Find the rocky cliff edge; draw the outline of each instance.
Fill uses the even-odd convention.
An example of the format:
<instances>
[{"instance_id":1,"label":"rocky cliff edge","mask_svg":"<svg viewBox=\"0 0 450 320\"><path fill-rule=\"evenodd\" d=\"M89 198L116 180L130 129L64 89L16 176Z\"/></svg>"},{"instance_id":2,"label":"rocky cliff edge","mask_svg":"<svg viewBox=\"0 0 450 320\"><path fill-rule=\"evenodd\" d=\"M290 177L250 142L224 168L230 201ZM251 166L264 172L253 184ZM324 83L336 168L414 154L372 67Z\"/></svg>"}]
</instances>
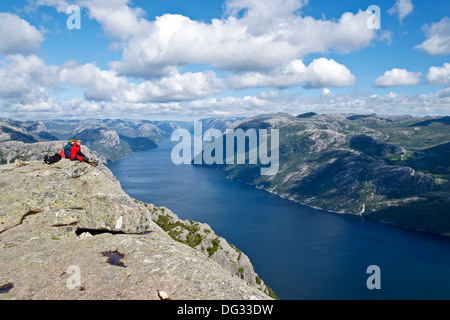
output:
<instances>
[{"instance_id":1,"label":"rocky cliff edge","mask_svg":"<svg viewBox=\"0 0 450 320\"><path fill-rule=\"evenodd\" d=\"M0 171L0 299L103 300L115 299L132 300L160 300L159 291L165 291L172 300L268 300L267 289L264 284L248 266L243 264L248 258L211 231L207 225L195 224L196 232L186 233L187 222L182 222L169 210L142 203L131 198L123 191L119 183L105 166L93 167L87 164L64 160L50 167L39 161L1 165ZM190 236L197 234L199 230L207 233L194 237L199 241L196 248L185 243ZM178 242L170 236L176 226ZM214 255L219 257L218 262L213 260ZM167 230L169 221L173 225Z\"/></svg>"}]
</instances>

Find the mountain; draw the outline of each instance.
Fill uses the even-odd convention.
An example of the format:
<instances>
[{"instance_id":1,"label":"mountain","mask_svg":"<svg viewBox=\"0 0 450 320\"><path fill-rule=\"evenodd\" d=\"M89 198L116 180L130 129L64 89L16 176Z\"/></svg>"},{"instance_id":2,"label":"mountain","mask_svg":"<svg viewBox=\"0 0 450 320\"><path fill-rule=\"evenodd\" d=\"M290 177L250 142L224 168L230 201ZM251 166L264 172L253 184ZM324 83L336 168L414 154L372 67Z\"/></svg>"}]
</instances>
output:
<instances>
[{"instance_id":1,"label":"mountain","mask_svg":"<svg viewBox=\"0 0 450 320\"><path fill-rule=\"evenodd\" d=\"M23 122L9 119L0 119L0 143L10 141L18 141L26 143L67 140L71 138L81 139L83 144L90 148L94 156L106 164L122 159L136 152L150 150L156 148L158 144L170 138L173 132L179 128L183 128L192 129L192 123L176 121L154 121L114 120L110 119L102 120L95 119L81 120L62 120L28 121ZM6 160L0 157L0 161L6 162Z\"/></svg>"},{"instance_id":2,"label":"mountain","mask_svg":"<svg viewBox=\"0 0 450 320\"><path fill-rule=\"evenodd\" d=\"M261 176L262 165L212 165L226 171L229 177L245 182L303 204L331 212L360 215L405 227L442 234L450 234L450 165L449 160L450 132L449 117L433 117L415 118L408 115L393 116L389 115L327 114L306 113L298 116L287 114L270 114L247 118L212 118L202 120L203 135L210 129L217 129L223 132L227 129L257 130L262 129L278 129L280 133L279 160L278 174L271 176ZM163 122L112 120L54 121L24 122L2 119L0 123L0 161L4 163L35 154L45 155L46 150L35 141L41 141L46 134L63 140L73 136L82 138L85 145L91 148L93 153L105 163L121 159L132 153L152 149L160 142L170 138L175 129L181 128L193 131L193 122ZM17 152L28 148L16 147L17 143L33 146L32 150ZM224 145L224 160L226 157L226 149ZM250 148L247 140L245 148Z\"/></svg>"},{"instance_id":3,"label":"mountain","mask_svg":"<svg viewBox=\"0 0 450 320\"><path fill-rule=\"evenodd\" d=\"M63 139L73 138L82 139L83 143L91 149L97 157L104 163L110 163L124 158L136 152L150 150L156 148L159 143L171 137L174 130L191 126L192 124L182 122L166 121L149 121L119 120L109 119L103 120L89 119L81 121L65 121L61 120L53 121L43 121L49 133Z\"/></svg>"},{"instance_id":4,"label":"mountain","mask_svg":"<svg viewBox=\"0 0 450 320\"><path fill-rule=\"evenodd\" d=\"M163 290L174 300L270 300L264 283L254 272L250 261L242 252L214 233L208 225L181 220L167 208L160 208L134 200L125 193L111 172L102 164L95 168L85 163L64 160L50 167L41 161L25 162L0 166L0 185L2 189L0 204L0 299L15 300L159 300L159 291ZM49 148L53 148L53 143L47 143Z\"/></svg>"},{"instance_id":5,"label":"mountain","mask_svg":"<svg viewBox=\"0 0 450 320\"><path fill-rule=\"evenodd\" d=\"M450 127L447 118L414 118L410 116L350 115L321 115L310 113L296 117L288 114L276 114L257 116L234 123L230 128L243 130L256 129L278 129L280 133L279 160L280 166L277 175L267 176L261 175L262 164L230 165L213 165L226 171L228 176L306 205L332 212L347 214L363 215L380 221L418 230L450 235L450 164L449 160ZM224 147L224 160L226 157L226 148ZM247 141L247 160L249 145Z\"/></svg>"},{"instance_id":6,"label":"mountain","mask_svg":"<svg viewBox=\"0 0 450 320\"><path fill-rule=\"evenodd\" d=\"M7 141L19 141L27 143L31 143L38 142L38 137L30 133L20 125L16 126L8 121L0 120L0 142Z\"/></svg>"},{"instance_id":7,"label":"mountain","mask_svg":"<svg viewBox=\"0 0 450 320\"><path fill-rule=\"evenodd\" d=\"M222 131L220 132L225 132L226 130L227 129L235 123L239 121L241 121L245 119L245 117L224 117L220 118L211 118L201 119L203 134L205 134L208 130L212 129L216 129Z\"/></svg>"}]
</instances>

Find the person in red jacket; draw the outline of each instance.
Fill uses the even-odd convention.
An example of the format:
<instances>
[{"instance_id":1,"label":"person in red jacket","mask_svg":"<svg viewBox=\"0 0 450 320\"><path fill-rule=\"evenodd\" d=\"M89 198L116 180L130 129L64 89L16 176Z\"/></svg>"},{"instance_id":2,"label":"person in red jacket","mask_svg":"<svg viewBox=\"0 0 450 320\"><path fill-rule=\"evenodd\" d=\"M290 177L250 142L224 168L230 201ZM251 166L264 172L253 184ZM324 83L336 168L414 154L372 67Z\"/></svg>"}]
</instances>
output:
<instances>
[{"instance_id":1,"label":"person in red jacket","mask_svg":"<svg viewBox=\"0 0 450 320\"><path fill-rule=\"evenodd\" d=\"M70 141L68 143L60 153L62 159L70 159L70 154L71 148L72 148L75 143L76 145L76 140L74 139L70 139Z\"/></svg>"},{"instance_id":2,"label":"person in red jacket","mask_svg":"<svg viewBox=\"0 0 450 320\"><path fill-rule=\"evenodd\" d=\"M98 165L98 161L92 161L81 152L81 141L82 140L78 139L75 144L74 143L70 151L70 160L75 161L85 162L89 164L96 165Z\"/></svg>"}]
</instances>

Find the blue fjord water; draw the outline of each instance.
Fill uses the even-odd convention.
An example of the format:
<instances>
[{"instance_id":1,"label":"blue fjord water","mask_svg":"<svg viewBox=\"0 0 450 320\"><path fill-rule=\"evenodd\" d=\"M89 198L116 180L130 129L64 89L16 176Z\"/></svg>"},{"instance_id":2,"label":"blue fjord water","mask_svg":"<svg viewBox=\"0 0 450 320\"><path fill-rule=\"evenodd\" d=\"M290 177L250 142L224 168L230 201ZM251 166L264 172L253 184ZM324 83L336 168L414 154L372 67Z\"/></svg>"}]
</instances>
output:
<instances>
[{"instance_id":1,"label":"blue fjord water","mask_svg":"<svg viewBox=\"0 0 450 320\"><path fill-rule=\"evenodd\" d=\"M120 182L124 190L132 197L141 201L169 208L181 218L208 223L217 234L225 238L249 256L258 274L275 292L281 300L330 299L450 299L450 238L426 233L417 232L379 223L362 217L339 215L316 210L287 200L245 184L228 179L222 171L188 165L175 166L171 160L171 153L174 143L166 142L157 149L136 154L110 165L111 170ZM367 283L370 276L366 270L374 264L380 268L381 290L368 290Z\"/></svg>"}]
</instances>

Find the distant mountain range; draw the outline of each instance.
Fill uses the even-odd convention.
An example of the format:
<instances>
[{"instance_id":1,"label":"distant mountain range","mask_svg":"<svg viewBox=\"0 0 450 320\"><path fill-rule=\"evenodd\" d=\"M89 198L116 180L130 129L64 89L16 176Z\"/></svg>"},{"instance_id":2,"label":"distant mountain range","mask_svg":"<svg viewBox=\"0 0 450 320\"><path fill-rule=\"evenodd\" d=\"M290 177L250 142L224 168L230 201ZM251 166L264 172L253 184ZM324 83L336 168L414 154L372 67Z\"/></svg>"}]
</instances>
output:
<instances>
[{"instance_id":1,"label":"distant mountain range","mask_svg":"<svg viewBox=\"0 0 450 320\"><path fill-rule=\"evenodd\" d=\"M413 118L409 116L349 115L319 115L312 112L295 117L287 114L276 114L253 117L233 124L231 129L280 129L280 170L276 176L261 176L260 165L214 165L224 170L230 178L242 181L292 200L317 208L336 213L362 215L381 221L418 230L450 235L450 117L428 118ZM224 147L224 159L227 154Z\"/></svg>"},{"instance_id":2,"label":"distant mountain range","mask_svg":"<svg viewBox=\"0 0 450 320\"><path fill-rule=\"evenodd\" d=\"M113 120L109 119L103 120L94 119L84 120L56 120L34 121L20 121L8 119L0 119L0 143L15 141L22 142L27 144L51 141L63 141L73 138L80 139L94 154L100 160L106 164L122 159L134 153L154 149L162 142L171 138L173 132L177 129L186 129L193 132L193 121L158 121L136 120ZM232 124L245 118L211 118L202 120L203 124L203 131L213 128L223 131ZM21 156L12 152L9 143L7 151L0 146L0 162L5 163Z\"/></svg>"},{"instance_id":3,"label":"distant mountain range","mask_svg":"<svg viewBox=\"0 0 450 320\"><path fill-rule=\"evenodd\" d=\"M230 178L238 180L309 206L336 213L362 215L380 221L418 230L450 235L450 117L434 117L414 118L409 116L353 115L305 113L297 116L286 114L272 114L246 118L214 118L202 120L203 131L213 128L223 132L227 129L280 129L280 169L276 176L261 176L261 165L214 165L225 171ZM92 120L68 121L18 121L0 118L0 162L5 163L21 156L10 141L19 141L23 144L57 140L66 140L71 137L80 138L99 159L106 163L116 161L134 153L156 148L159 143L170 138L175 129L181 128L193 131L193 122L159 121Z\"/></svg>"},{"instance_id":4,"label":"distant mountain range","mask_svg":"<svg viewBox=\"0 0 450 320\"><path fill-rule=\"evenodd\" d=\"M26 143L31 143L60 140L67 140L71 138L81 139L84 145L88 146L98 159L105 163L110 163L119 160L136 152L150 150L156 148L159 143L170 138L174 130L178 128L188 128L193 125L187 122L155 121L135 121L113 120L85 120L81 121L67 120L31 121L22 122L8 119L0 119L0 143L6 141L18 141Z\"/></svg>"}]
</instances>

